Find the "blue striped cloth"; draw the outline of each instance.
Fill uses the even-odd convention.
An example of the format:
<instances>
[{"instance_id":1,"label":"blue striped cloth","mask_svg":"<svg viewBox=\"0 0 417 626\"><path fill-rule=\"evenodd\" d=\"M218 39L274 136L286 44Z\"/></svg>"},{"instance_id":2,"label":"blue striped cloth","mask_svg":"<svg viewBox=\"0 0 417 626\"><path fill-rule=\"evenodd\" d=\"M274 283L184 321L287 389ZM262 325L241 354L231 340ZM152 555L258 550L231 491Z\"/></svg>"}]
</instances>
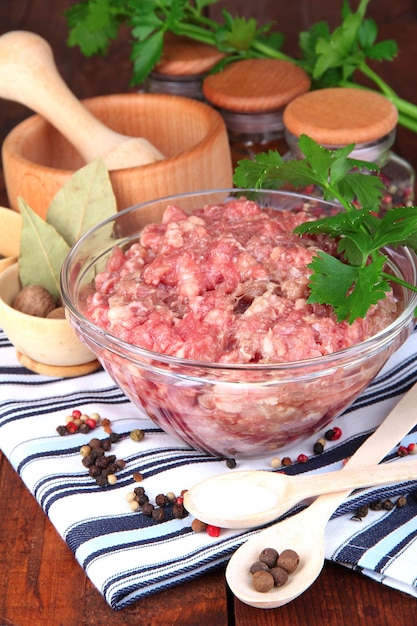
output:
<instances>
[{"instance_id":1,"label":"blue striped cloth","mask_svg":"<svg viewBox=\"0 0 417 626\"><path fill-rule=\"evenodd\" d=\"M70 548L91 580L112 608L121 609L143 596L183 582L224 564L239 545L258 530L244 531L222 530L218 538L191 531L191 516L181 519L172 518L169 506L166 521L158 523L140 513L131 511L125 495L134 489L133 472L141 472L144 478L142 485L152 501L157 494L171 492L178 494L199 480L228 470L224 462L192 450L174 438L162 432L133 406L104 371L73 379L50 378L27 371L17 361L14 349L0 330L0 445L3 452ZM412 494L417 491L417 482L354 492L335 513L326 529L326 557L359 571L383 583L417 596L417 501ZM337 470L382 420L417 379L417 332L391 359L378 378L337 422L343 433L342 438L327 445L323 454L314 456L312 449L318 435L280 451L279 456L288 456L295 460L301 452L309 457L307 463L294 463L285 470L291 473ZM113 446L111 452L127 462L114 486L99 488L82 464L79 449L92 435L59 436L55 429L74 408L88 414L95 412L111 420L113 431L128 435L133 428L142 428L146 435L142 442L135 442L128 436ZM371 511L360 523L351 520L359 505L384 497L396 498L401 494L408 494L406 506L388 511ZM238 462L238 469L270 469L270 459ZM417 434L410 433L402 442L406 445L417 440ZM98 437L106 437L100 426L92 434ZM395 449L384 459L395 462Z\"/></svg>"}]
</instances>

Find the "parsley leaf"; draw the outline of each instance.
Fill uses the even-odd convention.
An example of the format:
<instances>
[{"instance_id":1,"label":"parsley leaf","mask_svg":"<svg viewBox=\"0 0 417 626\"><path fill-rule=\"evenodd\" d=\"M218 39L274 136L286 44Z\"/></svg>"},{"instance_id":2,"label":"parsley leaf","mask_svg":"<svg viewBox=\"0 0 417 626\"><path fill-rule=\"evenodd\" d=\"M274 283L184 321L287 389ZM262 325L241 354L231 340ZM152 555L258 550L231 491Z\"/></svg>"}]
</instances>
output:
<instances>
[{"instance_id":1,"label":"parsley leaf","mask_svg":"<svg viewBox=\"0 0 417 626\"><path fill-rule=\"evenodd\" d=\"M339 322L346 320L351 324L357 317L364 317L370 306L385 297L390 288L390 281L395 281L417 292L417 286L406 283L400 278L386 273L384 267L386 263L385 247L407 246L417 251L417 207L399 207L388 210L383 216L377 215L384 186L378 175L379 169L375 164L351 158L353 145L334 150L328 150L306 135L301 135L298 145L305 158L285 160L275 151L256 155L253 161L241 160L234 173L234 184L247 188L264 189L278 188L289 183L301 190L312 185L320 188L325 199L338 202L341 206L341 211L333 215L299 225L294 232L300 235L323 233L338 241L338 259L320 251L311 263L310 292L308 302L331 305Z\"/></svg>"},{"instance_id":2,"label":"parsley leaf","mask_svg":"<svg viewBox=\"0 0 417 626\"><path fill-rule=\"evenodd\" d=\"M371 264L361 267L349 265L326 253L320 252L313 260L309 267L314 271L310 280L311 294L307 301L311 303L329 304L331 302L338 321L346 321L351 324L355 319L365 317L369 307L385 297L390 288L388 280L383 276L382 271L387 258L382 255Z\"/></svg>"}]
</instances>

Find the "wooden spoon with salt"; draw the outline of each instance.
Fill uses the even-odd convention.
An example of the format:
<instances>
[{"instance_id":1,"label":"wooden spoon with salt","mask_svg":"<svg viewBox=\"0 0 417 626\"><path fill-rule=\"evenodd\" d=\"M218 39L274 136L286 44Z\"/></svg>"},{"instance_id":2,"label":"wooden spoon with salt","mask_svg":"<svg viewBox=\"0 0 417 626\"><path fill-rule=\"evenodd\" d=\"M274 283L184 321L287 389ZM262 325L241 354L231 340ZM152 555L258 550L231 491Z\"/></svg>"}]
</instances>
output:
<instances>
[{"instance_id":1,"label":"wooden spoon with salt","mask_svg":"<svg viewBox=\"0 0 417 626\"><path fill-rule=\"evenodd\" d=\"M92 115L69 89L58 72L50 45L36 33L25 31L10 31L0 36L0 97L18 102L30 108L48 120L78 151L87 163L101 156L109 170L131 167L151 163L164 158L161 152L145 138L132 138L113 131Z\"/></svg>"}]
</instances>

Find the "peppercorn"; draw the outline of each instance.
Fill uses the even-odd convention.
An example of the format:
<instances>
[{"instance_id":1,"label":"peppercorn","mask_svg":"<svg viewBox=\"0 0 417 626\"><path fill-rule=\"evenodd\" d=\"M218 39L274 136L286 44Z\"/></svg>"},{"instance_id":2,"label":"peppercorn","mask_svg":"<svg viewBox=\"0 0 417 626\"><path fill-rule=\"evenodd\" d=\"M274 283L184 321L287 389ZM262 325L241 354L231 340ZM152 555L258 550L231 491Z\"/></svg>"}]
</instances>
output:
<instances>
[{"instance_id":1,"label":"peppercorn","mask_svg":"<svg viewBox=\"0 0 417 626\"><path fill-rule=\"evenodd\" d=\"M274 457L271 461L271 463L270 463L273 468L276 469L280 468L282 466L282 462L280 458L276 457Z\"/></svg>"},{"instance_id":2,"label":"peppercorn","mask_svg":"<svg viewBox=\"0 0 417 626\"><path fill-rule=\"evenodd\" d=\"M397 451L398 456L403 457L408 455L409 453L408 448L405 446L400 445Z\"/></svg>"},{"instance_id":3,"label":"peppercorn","mask_svg":"<svg viewBox=\"0 0 417 626\"><path fill-rule=\"evenodd\" d=\"M207 524L206 528L206 532L209 536L214 537L218 537L220 534L220 528L214 525L208 524Z\"/></svg>"},{"instance_id":4,"label":"peppercorn","mask_svg":"<svg viewBox=\"0 0 417 626\"><path fill-rule=\"evenodd\" d=\"M100 443L101 444L101 448L106 452L110 451L112 446L111 442L109 438L104 438L106 439L102 439Z\"/></svg>"},{"instance_id":5,"label":"peppercorn","mask_svg":"<svg viewBox=\"0 0 417 626\"><path fill-rule=\"evenodd\" d=\"M106 475L100 474L100 475L96 477L96 484L101 487L104 487L108 486L108 478Z\"/></svg>"},{"instance_id":6,"label":"peppercorn","mask_svg":"<svg viewBox=\"0 0 417 626\"><path fill-rule=\"evenodd\" d=\"M269 571L269 568L267 564L262 561L258 560L253 563L250 569L250 573L253 574L257 571L263 570L264 571Z\"/></svg>"},{"instance_id":7,"label":"peppercorn","mask_svg":"<svg viewBox=\"0 0 417 626\"><path fill-rule=\"evenodd\" d=\"M275 583L274 579L271 573L263 570L259 570L254 573L252 577L252 583L256 591L263 593L270 591L274 587Z\"/></svg>"},{"instance_id":8,"label":"peppercorn","mask_svg":"<svg viewBox=\"0 0 417 626\"><path fill-rule=\"evenodd\" d=\"M167 499L166 495L162 494L158 494L155 499L155 502L158 506L163 507L168 503L168 499Z\"/></svg>"},{"instance_id":9,"label":"peppercorn","mask_svg":"<svg viewBox=\"0 0 417 626\"><path fill-rule=\"evenodd\" d=\"M277 567L283 568L287 573L293 573L297 568L299 564L300 558L296 551L290 549L286 549L281 552L277 560Z\"/></svg>"},{"instance_id":10,"label":"peppercorn","mask_svg":"<svg viewBox=\"0 0 417 626\"><path fill-rule=\"evenodd\" d=\"M290 457L284 457L282 460L282 465L284 466L288 466L292 465L292 461Z\"/></svg>"},{"instance_id":11,"label":"peppercorn","mask_svg":"<svg viewBox=\"0 0 417 626\"><path fill-rule=\"evenodd\" d=\"M369 505L365 504L364 504L357 509L356 514L357 517L362 518L368 515L369 509Z\"/></svg>"},{"instance_id":12,"label":"peppercorn","mask_svg":"<svg viewBox=\"0 0 417 626\"><path fill-rule=\"evenodd\" d=\"M139 501L139 505L141 505L142 507L142 513L147 516L151 516L154 509L154 505L147 500L142 503L142 505Z\"/></svg>"},{"instance_id":13,"label":"peppercorn","mask_svg":"<svg viewBox=\"0 0 417 626\"><path fill-rule=\"evenodd\" d=\"M117 476L113 473L112 473L107 476L107 480L109 485L113 485L116 484L117 480Z\"/></svg>"},{"instance_id":14,"label":"peppercorn","mask_svg":"<svg viewBox=\"0 0 417 626\"><path fill-rule=\"evenodd\" d=\"M207 524L204 522L200 520L196 519L194 519L191 525L192 530L197 533L202 532L204 532L206 529Z\"/></svg>"},{"instance_id":15,"label":"peppercorn","mask_svg":"<svg viewBox=\"0 0 417 626\"><path fill-rule=\"evenodd\" d=\"M169 502L172 502L176 500L176 497L174 493L172 492L167 492L166 496Z\"/></svg>"},{"instance_id":16,"label":"peppercorn","mask_svg":"<svg viewBox=\"0 0 417 626\"><path fill-rule=\"evenodd\" d=\"M130 438L134 441L139 442L143 440L145 436L145 433L140 429L135 429L130 432Z\"/></svg>"},{"instance_id":17,"label":"peppercorn","mask_svg":"<svg viewBox=\"0 0 417 626\"><path fill-rule=\"evenodd\" d=\"M258 559L262 562L266 563L266 565L270 568L274 567L276 565L279 555L277 551L273 548L264 548L260 553Z\"/></svg>"},{"instance_id":18,"label":"peppercorn","mask_svg":"<svg viewBox=\"0 0 417 626\"><path fill-rule=\"evenodd\" d=\"M101 446L101 442L98 438L94 437L95 438L90 439L89 444L92 449L96 448L100 448Z\"/></svg>"},{"instance_id":19,"label":"peppercorn","mask_svg":"<svg viewBox=\"0 0 417 626\"><path fill-rule=\"evenodd\" d=\"M90 426L85 422L82 422L79 427L79 432L82 434L88 434L91 430Z\"/></svg>"},{"instance_id":20,"label":"peppercorn","mask_svg":"<svg viewBox=\"0 0 417 626\"><path fill-rule=\"evenodd\" d=\"M270 569L270 573L272 576L274 580L274 586L279 587L285 584L288 580L288 573L284 568L280 566L277 566Z\"/></svg>"},{"instance_id":21,"label":"peppercorn","mask_svg":"<svg viewBox=\"0 0 417 626\"><path fill-rule=\"evenodd\" d=\"M64 436L68 434L68 432L65 425L61 425L56 428L57 433L61 436Z\"/></svg>"},{"instance_id":22,"label":"peppercorn","mask_svg":"<svg viewBox=\"0 0 417 626\"><path fill-rule=\"evenodd\" d=\"M80 454L84 457L88 456L91 452L91 450L90 446L86 445L82 446L81 446L80 450Z\"/></svg>"},{"instance_id":23,"label":"peppercorn","mask_svg":"<svg viewBox=\"0 0 417 626\"><path fill-rule=\"evenodd\" d=\"M124 437L120 434L112 431L109 435L108 439L112 444L117 442Z\"/></svg>"},{"instance_id":24,"label":"peppercorn","mask_svg":"<svg viewBox=\"0 0 417 626\"><path fill-rule=\"evenodd\" d=\"M133 480L136 482L141 482L143 479L143 475L141 473L137 472L136 471L133 475Z\"/></svg>"},{"instance_id":25,"label":"peppercorn","mask_svg":"<svg viewBox=\"0 0 417 626\"><path fill-rule=\"evenodd\" d=\"M137 496L145 494L145 490L144 487L140 486L134 488L134 492L136 495Z\"/></svg>"},{"instance_id":26,"label":"peppercorn","mask_svg":"<svg viewBox=\"0 0 417 626\"><path fill-rule=\"evenodd\" d=\"M160 522L164 520L165 518L165 513L163 508L154 508L152 511L152 517L156 522Z\"/></svg>"},{"instance_id":27,"label":"peppercorn","mask_svg":"<svg viewBox=\"0 0 417 626\"><path fill-rule=\"evenodd\" d=\"M172 512L174 518L178 519L182 519L188 516L188 512L183 505L184 504L180 504L176 501L173 505Z\"/></svg>"},{"instance_id":28,"label":"peppercorn","mask_svg":"<svg viewBox=\"0 0 417 626\"><path fill-rule=\"evenodd\" d=\"M137 495L137 500L140 506L143 506L145 503L149 502L149 498L144 492L143 494Z\"/></svg>"},{"instance_id":29,"label":"peppercorn","mask_svg":"<svg viewBox=\"0 0 417 626\"><path fill-rule=\"evenodd\" d=\"M235 468L237 464L235 459L233 458L228 458L226 461L226 465L229 469L233 469Z\"/></svg>"},{"instance_id":30,"label":"peppercorn","mask_svg":"<svg viewBox=\"0 0 417 626\"><path fill-rule=\"evenodd\" d=\"M370 505L370 509L374 511L380 511L382 508L382 500L376 500L378 501L371 502Z\"/></svg>"},{"instance_id":31,"label":"peppercorn","mask_svg":"<svg viewBox=\"0 0 417 626\"><path fill-rule=\"evenodd\" d=\"M406 496L401 496L397 499L396 504L396 506L400 508L401 508L407 504L407 500Z\"/></svg>"},{"instance_id":32,"label":"peppercorn","mask_svg":"<svg viewBox=\"0 0 417 626\"><path fill-rule=\"evenodd\" d=\"M320 454L322 453L324 449L323 445L319 442L318 441L314 444L313 449L314 454Z\"/></svg>"},{"instance_id":33,"label":"peppercorn","mask_svg":"<svg viewBox=\"0 0 417 626\"><path fill-rule=\"evenodd\" d=\"M394 504L393 503L390 499L387 499L382 501L382 508L385 510L391 510L394 508Z\"/></svg>"},{"instance_id":34,"label":"peppercorn","mask_svg":"<svg viewBox=\"0 0 417 626\"><path fill-rule=\"evenodd\" d=\"M302 463L306 463L308 460L308 456L302 453L300 454L299 454L297 458L297 462Z\"/></svg>"}]
</instances>

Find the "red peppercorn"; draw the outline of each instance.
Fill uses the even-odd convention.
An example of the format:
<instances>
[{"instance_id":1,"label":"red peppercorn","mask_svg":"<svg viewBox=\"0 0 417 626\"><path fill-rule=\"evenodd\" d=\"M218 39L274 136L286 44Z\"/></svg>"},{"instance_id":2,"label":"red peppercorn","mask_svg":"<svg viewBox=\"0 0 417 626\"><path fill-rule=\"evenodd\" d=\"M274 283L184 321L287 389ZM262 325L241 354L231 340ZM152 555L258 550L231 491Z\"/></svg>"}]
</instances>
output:
<instances>
[{"instance_id":1,"label":"red peppercorn","mask_svg":"<svg viewBox=\"0 0 417 626\"><path fill-rule=\"evenodd\" d=\"M214 537L218 537L220 534L220 528L216 526L209 524L206 527L206 532L209 536Z\"/></svg>"},{"instance_id":2,"label":"red peppercorn","mask_svg":"<svg viewBox=\"0 0 417 626\"><path fill-rule=\"evenodd\" d=\"M333 436L332 440L337 440L341 438L342 434L342 432L340 428L338 427L334 427L333 430Z\"/></svg>"},{"instance_id":3,"label":"red peppercorn","mask_svg":"<svg viewBox=\"0 0 417 626\"><path fill-rule=\"evenodd\" d=\"M78 431L78 426L73 422L71 421L66 424L66 429L68 433L72 434Z\"/></svg>"},{"instance_id":4,"label":"red peppercorn","mask_svg":"<svg viewBox=\"0 0 417 626\"><path fill-rule=\"evenodd\" d=\"M410 443L409 445L408 443L407 449L409 454L414 454L415 452L415 448L416 444L414 443Z\"/></svg>"},{"instance_id":5,"label":"red peppercorn","mask_svg":"<svg viewBox=\"0 0 417 626\"><path fill-rule=\"evenodd\" d=\"M183 496L178 496L175 501L176 503L177 504L182 506L184 501L184 500Z\"/></svg>"},{"instance_id":6,"label":"red peppercorn","mask_svg":"<svg viewBox=\"0 0 417 626\"><path fill-rule=\"evenodd\" d=\"M402 445L398 448L397 452L398 456L402 457L408 455L409 453L409 451L407 447Z\"/></svg>"},{"instance_id":7,"label":"red peppercorn","mask_svg":"<svg viewBox=\"0 0 417 626\"><path fill-rule=\"evenodd\" d=\"M75 419L79 419L81 416L81 411L77 409L74 409L72 412L72 417Z\"/></svg>"},{"instance_id":8,"label":"red peppercorn","mask_svg":"<svg viewBox=\"0 0 417 626\"><path fill-rule=\"evenodd\" d=\"M325 438L329 441L334 441L340 439L342 432L340 428L338 427L333 427L325 432Z\"/></svg>"},{"instance_id":9,"label":"red peppercorn","mask_svg":"<svg viewBox=\"0 0 417 626\"><path fill-rule=\"evenodd\" d=\"M90 428L90 429L94 429L97 425L96 421L90 418L87 418L85 422Z\"/></svg>"},{"instance_id":10,"label":"red peppercorn","mask_svg":"<svg viewBox=\"0 0 417 626\"><path fill-rule=\"evenodd\" d=\"M300 463L306 463L308 460L308 456L302 453L298 455L297 460Z\"/></svg>"}]
</instances>

